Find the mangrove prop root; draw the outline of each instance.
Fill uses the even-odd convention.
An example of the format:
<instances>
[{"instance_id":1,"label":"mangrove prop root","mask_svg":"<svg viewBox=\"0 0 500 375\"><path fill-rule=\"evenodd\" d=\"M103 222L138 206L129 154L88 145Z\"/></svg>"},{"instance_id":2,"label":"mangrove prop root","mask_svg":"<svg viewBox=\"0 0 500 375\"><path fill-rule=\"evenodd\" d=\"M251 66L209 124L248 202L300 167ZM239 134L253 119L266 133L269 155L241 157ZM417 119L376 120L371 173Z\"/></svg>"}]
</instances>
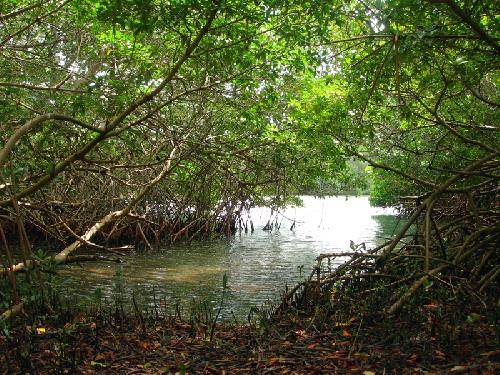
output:
<instances>
[{"instance_id":1,"label":"mangrove prop root","mask_svg":"<svg viewBox=\"0 0 500 375\"><path fill-rule=\"evenodd\" d=\"M480 298L484 295L494 295L497 289L500 272L497 247L500 236L498 220L497 193L493 187L485 184L468 194L449 192L448 188L460 179L459 173L446 181L434 191L423 195L425 199L411 214L408 222L393 239L375 248L363 252L351 251L322 254L316 258L317 263L307 280L297 285L285 294L279 307L275 312L276 316L290 307L305 311L327 301L332 307L346 305L346 298L353 301L372 300L377 311L387 316L393 316L408 304L421 303L422 299L415 297L424 289L445 287L442 292L432 294L438 299L447 293L454 293L458 290L463 291L471 298ZM494 157L496 153L473 163L460 173L477 170L487 161ZM474 202L474 215L469 214L471 196L481 197L482 202ZM332 270L329 262L336 258L348 259ZM415 230L409 241L401 242L412 226ZM433 286L433 279L441 281ZM328 266L323 265L324 259L328 260ZM324 297L318 299L318 292Z\"/></svg>"}]
</instances>

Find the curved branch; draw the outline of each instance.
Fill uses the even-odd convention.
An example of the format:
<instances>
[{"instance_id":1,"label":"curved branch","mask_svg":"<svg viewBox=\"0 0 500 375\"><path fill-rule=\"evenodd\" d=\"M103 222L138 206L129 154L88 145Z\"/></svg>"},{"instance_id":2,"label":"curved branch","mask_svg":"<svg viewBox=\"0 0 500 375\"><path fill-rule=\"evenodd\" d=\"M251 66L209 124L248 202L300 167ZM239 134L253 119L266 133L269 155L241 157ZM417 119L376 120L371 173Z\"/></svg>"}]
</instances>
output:
<instances>
[{"instance_id":1,"label":"curved branch","mask_svg":"<svg viewBox=\"0 0 500 375\"><path fill-rule=\"evenodd\" d=\"M62 88L59 86L50 87L42 86L36 86L32 85L15 83L5 82L0 82L0 87L12 87L25 89L37 91L56 91L73 93L77 93L81 94L88 93L88 91L76 89Z\"/></svg>"},{"instance_id":2,"label":"curved branch","mask_svg":"<svg viewBox=\"0 0 500 375\"><path fill-rule=\"evenodd\" d=\"M138 108L151 101L172 81L186 60L188 60L193 52L199 44L204 36L209 32L212 23L216 16L218 9L217 5L211 12L207 21L204 26L199 32L193 41L185 49L184 53L158 87L151 92L134 101L131 105L112 119L105 128L100 131L100 134L80 149L56 165L51 173L46 175L38 180L35 184L17 194L17 198L23 198L37 191L45 186L49 183L58 175L62 172L71 164L84 156L100 143L112 135L111 131L115 129L132 113ZM0 207L11 204L11 199L0 201ZM0 161L3 159L0 155Z\"/></svg>"},{"instance_id":3,"label":"curved branch","mask_svg":"<svg viewBox=\"0 0 500 375\"><path fill-rule=\"evenodd\" d=\"M176 153L179 146L174 147L164 165L161 172L143 189L138 193L124 209L112 212L109 213L87 230L84 235L78 237L78 239L53 257L52 260L57 264L65 263L70 255L71 254L84 245L90 243L92 238L104 227L111 222L128 215L135 206L156 184L164 179L172 170L172 160ZM19 263L7 269L0 269L0 276L5 274L8 272L18 272L39 262L32 260L27 260L27 263Z\"/></svg>"},{"instance_id":4,"label":"curved branch","mask_svg":"<svg viewBox=\"0 0 500 375\"><path fill-rule=\"evenodd\" d=\"M102 133L102 130L87 124L81 121L70 116L59 114L53 113L49 113L35 117L27 122L15 131L13 135L9 138L5 145L0 151L0 168L2 168L11 152L17 143L24 135L37 126L49 120L54 120L67 121L78 125L84 128L94 131Z\"/></svg>"},{"instance_id":5,"label":"curved branch","mask_svg":"<svg viewBox=\"0 0 500 375\"><path fill-rule=\"evenodd\" d=\"M174 66L168 75L152 92L143 96L135 101L126 109L114 117L111 121L109 125L110 128L114 128L118 125L129 115L144 104L152 100L170 83L186 60L188 60L191 55L203 38L209 31L212 23L216 16L218 9L216 6L210 14L208 19L193 41L189 44L184 53Z\"/></svg>"},{"instance_id":6,"label":"curved branch","mask_svg":"<svg viewBox=\"0 0 500 375\"><path fill-rule=\"evenodd\" d=\"M477 34L479 38L489 45L494 48L498 54L500 51L500 47L496 41L482 29L480 25L475 22L464 10L460 8L458 4L453 0L428 0L432 3L441 3L447 5L451 9L453 13L457 16Z\"/></svg>"},{"instance_id":7,"label":"curved branch","mask_svg":"<svg viewBox=\"0 0 500 375\"><path fill-rule=\"evenodd\" d=\"M495 152L470 164L459 173L449 178L434 190L425 200L422 204L418 206L405 225L392 241L392 243L384 250L384 254L390 254L396 247L399 242L420 215L422 211L442 194L447 191L449 187L459 180L467 173L473 171L482 165L491 160L498 157L499 153Z\"/></svg>"},{"instance_id":8,"label":"curved branch","mask_svg":"<svg viewBox=\"0 0 500 375\"><path fill-rule=\"evenodd\" d=\"M0 14L0 22L4 23L8 19L16 17L28 11L32 10L41 6L41 5L45 2L41 1L40 2L30 5L14 10L9 13L5 14Z\"/></svg>"}]
</instances>

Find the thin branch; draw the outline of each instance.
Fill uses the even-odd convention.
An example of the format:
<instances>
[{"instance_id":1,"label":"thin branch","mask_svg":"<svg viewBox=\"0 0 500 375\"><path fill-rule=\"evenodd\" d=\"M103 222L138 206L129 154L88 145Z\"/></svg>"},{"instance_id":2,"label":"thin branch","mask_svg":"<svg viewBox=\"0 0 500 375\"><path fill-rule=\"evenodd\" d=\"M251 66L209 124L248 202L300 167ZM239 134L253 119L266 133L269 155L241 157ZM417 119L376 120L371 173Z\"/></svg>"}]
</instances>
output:
<instances>
[{"instance_id":1,"label":"thin branch","mask_svg":"<svg viewBox=\"0 0 500 375\"><path fill-rule=\"evenodd\" d=\"M44 86L36 86L32 85L15 83L5 82L0 82L0 87L12 87L32 90L37 91L50 91L54 92L55 91L82 94L89 93L89 91L82 90L76 89L62 88L59 86L50 87Z\"/></svg>"},{"instance_id":2,"label":"thin branch","mask_svg":"<svg viewBox=\"0 0 500 375\"><path fill-rule=\"evenodd\" d=\"M36 117L27 122L15 131L14 133L8 140L4 146L0 151L0 168L2 168L11 152L19 140L32 129L42 124L47 121L51 120L55 120L66 121L76 124L84 128L101 133L103 131L79 120L70 116L55 113L51 113L42 115Z\"/></svg>"},{"instance_id":3,"label":"thin branch","mask_svg":"<svg viewBox=\"0 0 500 375\"><path fill-rule=\"evenodd\" d=\"M427 0L433 3L441 3L447 5L451 9L453 13L457 16L475 32L480 39L492 47L498 54L500 51L500 47L496 41L482 29L480 25L473 20L454 0Z\"/></svg>"},{"instance_id":4,"label":"thin branch","mask_svg":"<svg viewBox=\"0 0 500 375\"><path fill-rule=\"evenodd\" d=\"M4 23L6 21L11 18L13 18L26 12L32 10L41 6L44 2L40 1L41 2L35 3L36 4L26 6L16 10L9 12L11 13L4 14L0 14L0 22Z\"/></svg>"}]
</instances>

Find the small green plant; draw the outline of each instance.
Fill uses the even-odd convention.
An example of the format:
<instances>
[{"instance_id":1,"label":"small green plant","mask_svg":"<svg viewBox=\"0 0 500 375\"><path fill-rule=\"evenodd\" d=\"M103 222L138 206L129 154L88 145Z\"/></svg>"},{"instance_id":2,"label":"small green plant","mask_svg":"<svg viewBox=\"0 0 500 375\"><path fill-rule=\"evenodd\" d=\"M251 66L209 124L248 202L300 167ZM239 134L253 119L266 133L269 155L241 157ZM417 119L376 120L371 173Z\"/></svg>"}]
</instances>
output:
<instances>
[{"instance_id":1,"label":"small green plant","mask_svg":"<svg viewBox=\"0 0 500 375\"><path fill-rule=\"evenodd\" d=\"M228 289L228 277L226 273L223 276L223 280L222 284L223 288L222 292L221 301L215 317L212 322L210 333L210 342L211 340L212 342L215 331L216 324L222 310L226 293Z\"/></svg>"},{"instance_id":2,"label":"small green plant","mask_svg":"<svg viewBox=\"0 0 500 375\"><path fill-rule=\"evenodd\" d=\"M95 306L97 310L101 310L102 306L103 293L102 289L98 287L99 288L96 288L90 297L91 301L92 304L95 305Z\"/></svg>"},{"instance_id":3,"label":"small green plant","mask_svg":"<svg viewBox=\"0 0 500 375\"><path fill-rule=\"evenodd\" d=\"M302 277L304 266L305 265L300 265L298 266L297 267L297 268L299 272L299 279L303 278Z\"/></svg>"},{"instance_id":4,"label":"small green plant","mask_svg":"<svg viewBox=\"0 0 500 375\"><path fill-rule=\"evenodd\" d=\"M12 338L11 333L10 324L9 320L1 319L0 320L0 333L8 339L10 339Z\"/></svg>"}]
</instances>

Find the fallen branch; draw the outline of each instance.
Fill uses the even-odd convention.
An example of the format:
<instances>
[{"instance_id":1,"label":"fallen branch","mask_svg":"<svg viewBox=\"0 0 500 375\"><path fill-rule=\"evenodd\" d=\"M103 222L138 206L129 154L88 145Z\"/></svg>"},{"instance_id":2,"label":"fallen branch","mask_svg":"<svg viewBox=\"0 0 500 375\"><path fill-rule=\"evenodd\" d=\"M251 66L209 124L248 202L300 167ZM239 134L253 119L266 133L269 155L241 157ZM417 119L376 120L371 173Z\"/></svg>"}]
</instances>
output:
<instances>
[{"instance_id":1,"label":"fallen branch","mask_svg":"<svg viewBox=\"0 0 500 375\"><path fill-rule=\"evenodd\" d=\"M117 247L111 248L99 245L87 240L86 240L80 236L77 235L67 224L62 221L61 220L62 225L74 236L80 241L88 247L109 252L114 253L118 255L125 256L126 254L119 251L120 250L130 250L134 249L134 246L130 245L126 245L121 247Z\"/></svg>"},{"instance_id":2,"label":"fallen branch","mask_svg":"<svg viewBox=\"0 0 500 375\"><path fill-rule=\"evenodd\" d=\"M0 319L6 320L14 317L15 316L20 314L23 310L23 303L19 303L15 305L11 308L12 309L7 310L3 313L0 315Z\"/></svg>"},{"instance_id":3,"label":"fallen branch","mask_svg":"<svg viewBox=\"0 0 500 375\"><path fill-rule=\"evenodd\" d=\"M172 160L177 151L178 147L174 147L165 163L161 172L131 200L127 207L122 210L115 211L108 214L90 228L87 231L83 236L79 236L78 240L77 240L53 257L46 260L51 260L57 264L65 263L67 260L69 255L91 240L100 230L110 223L129 214L130 212L136 205L151 189L154 186L168 175L172 168ZM12 272L18 272L34 264L34 260L27 260L26 264L22 263L18 263L11 268ZM0 270L0 275L5 274L9 270Z\"/></svg>"}]
</instances>

